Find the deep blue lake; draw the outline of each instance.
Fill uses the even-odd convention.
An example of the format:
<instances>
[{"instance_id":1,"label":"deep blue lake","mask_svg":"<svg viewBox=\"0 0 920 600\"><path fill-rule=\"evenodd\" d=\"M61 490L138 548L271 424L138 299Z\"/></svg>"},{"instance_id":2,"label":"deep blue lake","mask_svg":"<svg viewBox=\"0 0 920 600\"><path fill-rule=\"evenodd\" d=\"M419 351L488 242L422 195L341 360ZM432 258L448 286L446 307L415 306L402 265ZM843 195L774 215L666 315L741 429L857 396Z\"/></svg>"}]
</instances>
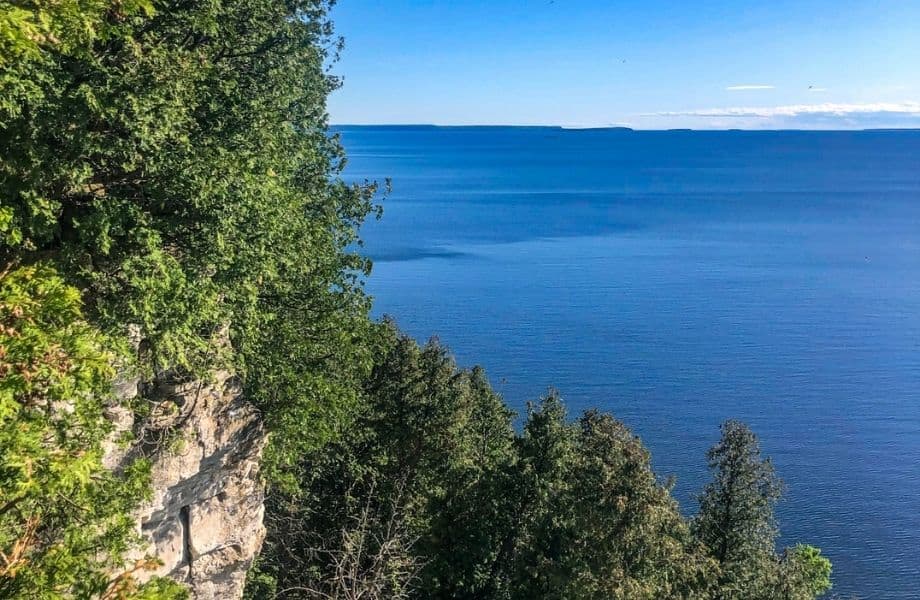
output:
<instances>
[{"instance_id":1,"label":"deep blue lake","mask_svg":"<svg viewBox=\"0 0 920 600\"><path fill-rule=\"evenodd\" d=\"M560 390L574 414L589 406L609 410L632 427L652 451L657 473L677 476L676 493L687 513L695 511L694 496L706 481L705 450L717 440L720 421L736 417L752 425L788 487L778 512L785 545L801 541L819 545L834 563L835 594L891 600L920 597L920 132L645 132L535 128L342 127L350 180L393 178L382 221L367 224L362 232L376 267L368 282L377 315L388 314L420 341L436 334L464 365L482 364L505 399L518 410L552 386Z\"/></svg>"}]
</instances>

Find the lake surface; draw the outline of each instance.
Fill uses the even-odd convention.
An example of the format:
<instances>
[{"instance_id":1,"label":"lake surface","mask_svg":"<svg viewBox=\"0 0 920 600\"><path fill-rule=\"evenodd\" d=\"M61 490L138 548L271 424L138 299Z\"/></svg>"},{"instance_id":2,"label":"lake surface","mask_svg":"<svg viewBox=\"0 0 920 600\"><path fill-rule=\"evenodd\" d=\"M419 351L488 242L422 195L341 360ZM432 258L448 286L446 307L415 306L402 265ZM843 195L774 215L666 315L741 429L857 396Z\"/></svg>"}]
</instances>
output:
<instances>
[{"instance_id":1,"label":"lake surface","mask_svg":"<svg viewBox=\"0 0 920 600\"><path fill-rule=\"evenodd\" d=\"M688 514L696 509L693 498L707 479L704 451L718 439L718 424L725 418L741 418L754 428L788 487L779 511L784 544L807 542L819 545L834 563L835 594L892 600L920 597L920 132L644 132L534 128L339 127L349 154L348 179L392 179L393 191L385 203L384 219L367 225L363 234L376 267L368 283L377 314L390 314L415 338L438 335L463 365L483 364L496 388L518 410L554 385L575 413L591 406L611 411L634 429L651 449L658 474L677 476L676 493Z\"/></svg>"}]
</instances>

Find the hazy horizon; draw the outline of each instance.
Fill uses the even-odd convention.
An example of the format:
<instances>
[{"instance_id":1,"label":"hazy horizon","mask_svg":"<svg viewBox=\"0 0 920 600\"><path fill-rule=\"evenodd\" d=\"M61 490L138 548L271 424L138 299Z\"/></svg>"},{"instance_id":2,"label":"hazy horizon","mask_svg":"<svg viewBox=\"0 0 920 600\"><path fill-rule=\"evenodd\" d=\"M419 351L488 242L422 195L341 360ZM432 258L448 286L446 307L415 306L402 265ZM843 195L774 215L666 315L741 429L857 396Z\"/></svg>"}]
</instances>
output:
<instances>
[{"instance_id":1,"label":"hazy horizon","mask_svg":"<svg viewBox=\"0 0 920 600\"><path fill-rule=\"evenodd\" d=\"M458 124L444 123L389 123L385 122L375 123L336 123L332 122L329 126L333 128L352 127L366 127L441 128L545 128L577 131L579 130L615 129L638 132L671 131L690 131L755 132L793 132L797 131L806 132L810 131L821 132L857 132L861 131L870 132L903 132L920 131L920 126L912 127L866 127L808 128L804 127L770 128L716 127L663 127L659 128L649 127L634 127L613 124L607 125L587 125L581 126L575 125L555 124L473 123Z\"/></svg>"}]
</instances>

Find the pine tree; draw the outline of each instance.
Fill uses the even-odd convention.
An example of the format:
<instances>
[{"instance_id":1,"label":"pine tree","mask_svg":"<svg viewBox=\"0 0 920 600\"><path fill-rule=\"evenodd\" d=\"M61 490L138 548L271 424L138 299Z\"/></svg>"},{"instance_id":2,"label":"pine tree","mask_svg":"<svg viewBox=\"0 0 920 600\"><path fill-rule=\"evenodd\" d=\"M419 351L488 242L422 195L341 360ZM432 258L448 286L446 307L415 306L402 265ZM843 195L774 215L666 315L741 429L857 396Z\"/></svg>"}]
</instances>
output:
<instances>
[{"instance_id":1,"label":"pine tree","mask_svg":"<svg viewBox=\"0 0 920 600\"><path fill-rule=\"evenodd\" d=\"M722 568L718 584L720 598L753 598L762 596L775 571L774 546L778 531L774 515L774 507L781 494L781 484L769 459L762 459L757 438L747 426L737 421L727 421L721 426L722 438L707 454L709 467L713 474L713 481L707 485L700 499L700 510L693 524L696 537L707 547L710 554Z\"/></svg>"},{"instance_id":2,"label":"pine tree","mask_svg":"<svg viewBox=\"0 0 920 600\"><path fill-rule=\"evenodd\" d=\"M812 546L799 546L778 556L775 548L778 532L774 509L782 494L782 485L770 460L762 458L758 439L744 423L729 420L721 426L721 439L707 454L713 478L700 498L700 511L692 523L694 534L721 567L715 592L719 599L809 600L821 595L830 587L830 563Z\"/></svg>"}]
</instances>

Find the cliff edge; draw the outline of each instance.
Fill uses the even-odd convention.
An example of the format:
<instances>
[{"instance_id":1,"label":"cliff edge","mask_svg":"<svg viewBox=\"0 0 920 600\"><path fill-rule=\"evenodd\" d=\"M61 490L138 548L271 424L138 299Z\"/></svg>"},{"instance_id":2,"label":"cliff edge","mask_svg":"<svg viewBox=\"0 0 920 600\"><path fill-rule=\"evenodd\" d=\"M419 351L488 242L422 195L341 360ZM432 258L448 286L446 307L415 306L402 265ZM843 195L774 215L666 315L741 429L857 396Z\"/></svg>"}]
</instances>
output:
<instances>
[{"instance_id":1,"label":"cliff edge","mask_svg":"<svg viewBox=\"0 0 920 600\"><path fill-rule=\"evenodd\" d=\"M113 443L108 446L106 466L117 469L124 461L143 455L152 461L152 497L137 510L137 528L148 544L137 552L137 558L147 555L158 557L164 564L149 576L165 574L188 587L191 597L200 600L241 598L247 572L260 549L265 536L263 490L259 475L259 465L266 438L259 413L243 396L238 378L226 371L218 371L208 381L172 382L163 376L150 386L144 386L136 379L120 382L118 392L123 405L140 397L150 401L152 415L141 424L128 409L113 409L110 415L118 431L133 431L138 442L129 448L120 448Z\"/></svg>"}]
</instances>

